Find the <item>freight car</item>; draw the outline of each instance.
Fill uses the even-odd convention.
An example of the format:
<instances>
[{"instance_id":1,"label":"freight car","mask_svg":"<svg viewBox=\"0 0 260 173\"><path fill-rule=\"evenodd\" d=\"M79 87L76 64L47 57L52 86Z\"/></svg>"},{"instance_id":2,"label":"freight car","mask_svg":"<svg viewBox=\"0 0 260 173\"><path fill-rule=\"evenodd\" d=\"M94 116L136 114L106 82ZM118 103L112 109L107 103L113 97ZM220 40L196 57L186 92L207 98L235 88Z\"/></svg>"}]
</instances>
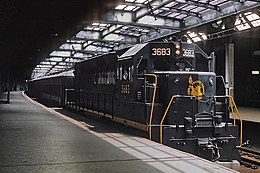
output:
<instances>
[{"instance_id":1,"label":"freight car","mask_svg":"<svg viewBox=\"0 0 260 173\"><path fill-rule=\"evenodd\" d=\"M74 87L73 86L74 75L72 70L68 71L57 74L42 77L29 81L28 86L28 90L26 91L27 95L37 100L48 106L57 107L61 107L65 106L65 101L64 103L65 97L65 89L70 88Z\"/></svg>"},{"instance_id":2,"label":"freight car","mask_svg":"<svg viewBox=\"0 0 260 173\"><path fill-rule=\"evenodd\" d=\"M217 76L214 72L214 56L209 56L196 45L180 41L175 42L153 43L138 44L122 52L112 52L76 64L74 74L74 85L73 89L66 89L64 99L65 107L69 109L91 112L100 116L107 117L113 121L145 131L150 139L181 150L192 153L212 161L223 161L240 160L240 156L236 148L242 141L241 135L239 140L239 130L238 126L231 122L229 116L230 112L234 112L235 105L231 96L227 95L216 95L216 86L222 86L222 91L227 90L224 83L216 84L224 78Z\"/></svg>"}]
</instances>

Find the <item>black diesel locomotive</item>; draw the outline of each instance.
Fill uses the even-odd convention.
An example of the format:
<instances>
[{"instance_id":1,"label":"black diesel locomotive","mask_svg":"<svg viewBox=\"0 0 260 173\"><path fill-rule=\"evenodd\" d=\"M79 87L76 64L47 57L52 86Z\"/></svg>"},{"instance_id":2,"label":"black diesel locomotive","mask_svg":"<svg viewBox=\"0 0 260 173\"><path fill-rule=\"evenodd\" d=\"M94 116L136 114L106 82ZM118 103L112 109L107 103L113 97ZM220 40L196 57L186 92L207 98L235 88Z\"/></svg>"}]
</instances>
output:
<instances>
[{"instance_id":1,"label":"black diesel locomotive","mask_svg":"<svg viewBox=\"0 0 260 173\"><path fill-rule=\"evenodd\" d=\"M230 110L230 101L231 97L227 95L220 96L216 96L216 84L217 79L216 75L213 71L213 56L209 57L197 45L179 41L180 42L152 43L145 43L134 46L125 51L110 53L75 64L74 90L67 90L65 104L67 108L88 111L111 119L114 121L146 131L150 139L154 140L169 146L198 155L213 161L218 160L223 161L240 160L240 156L236 148L239 143L238 136L238 127L230 122L229 116Z\"/></svg>"}]
</instances>

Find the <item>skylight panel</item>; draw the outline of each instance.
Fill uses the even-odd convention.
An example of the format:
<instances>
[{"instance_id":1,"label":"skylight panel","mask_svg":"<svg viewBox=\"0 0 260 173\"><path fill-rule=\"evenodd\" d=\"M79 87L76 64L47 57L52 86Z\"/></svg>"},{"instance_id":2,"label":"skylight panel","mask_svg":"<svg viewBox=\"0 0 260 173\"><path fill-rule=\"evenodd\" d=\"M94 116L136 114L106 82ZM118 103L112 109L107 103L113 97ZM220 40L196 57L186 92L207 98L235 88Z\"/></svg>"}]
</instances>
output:
<instances>
[{"instance_id":1,"label":"skylight panel","mask_svg":"<svg viewBox=\"0 0 260 173\"><path fill-rule=\"evenodd\" d=\"M189 41L191 42L194 41L195 42L202 41L202 39L205 40L207 40L207 35L204 33L197 33L188 31L187 33L189 37L189 38L193 39Z\"/></svg>"},{"instance_id":2,"label":"skylight panel","mask_svg":"<svg viewBox=\"0 0 260 173\"><path fill-rule=\"evenodd\" d=\"M62 68L63 69L68 68L66 66L58 65L57 64L54 68L58 69Z\"/></svg>"},{"instance_id":3,"label":"skylight panel","mask_svg":"<svg viewBox=\"0 0 260 173\"><path fill-rule=\"evenodd\" d=\"M39 64L46 65L55 65L56 63L57 62L44 61Z\"/></svg>"},{"instance_id":4,"label":"skylight panel","mask_svg":"<svg viewBox=\"0 0 260 173\"><path fill-rule=\"evenodd\" d=\"M240 15L239 18L236 19L235 24L236 25L245 24L246 22L244 18L243 19L242 15Z\"/></svg>"},{"instance_id":5,"label":"skylight panel","mask_svg":"<svg viewBox=\"0 0 260 173\"><path fill-rule=\"evenodd\" d=\"M202 40L198 37L195 37L191 39L195 42L201 41Z\"/></svg>"},{"instance_id":6,"label":"skylight panel","mask_svg":"<svg viewBox=\"0 0 260 173\"><path fill-rule=\"evenodd\" d=\"M173 2L170 3L164 6L170 8L178 4L179 3Z\"/></svg>"},{"instance_id":7,"label":"skylight panel","mask_svg":"<svg viewBox=\"0 0 260 173\"><path fill-rule=\"evenodd\" d=\"M185 14L181 14L175 17L178 19L182 19L188 16Z\"/></svg>"},{"instance_id":8,"label":"skylight panel","mask_svg":"<svg viewBox=\"0 0 260 173\"><path fill-rule=\"evenodd\" d=\"M95 28L91 27L87 27L84 29L89 30L93 30Z\"/></svg>"},{"instance_id":9,"label":"skylight panel","mask_svg":"<svg viewBox=\"0 0 260 173\"><path fill-rule=\"evenodd\" d=\"M210 4L213 5L217 5L226 1L228 0L213 0L215 1L211 1Z\"/></svg>"},{"instance_id":10,"label":"skylight panel","mask_svg":"<svg viewBox=\"0 0 260 173\"><path fill-rule=\"evenodd\" d=\"M52 57L48 59L51 61L58 62L59 62L63 60L63 58L59 57Z\"/></svg>"},{"instance_id":11,"label":"skylight panel","mask_svg":"<svg viewBox=\"0 0 260 173\"><path fill-rule=\"evenodd\" d=\"M76 43L80 43L81 44L85 41L77 40L66 40L66 43L71 44Z\"/></svg>"},{"instance_id":12,"label":"skylight panel","mask_svg":"<svg viewBox=\"0 0 260 173\"><path fill-rule=\"evenodd\" d=\"M41 71L47 71L48 69L49 68L45 68L36 67L35 66L34 71L38 72Z\"/></svg>"},{"instance_id":13,"label":"skylight panel","mask_svg":"<svg viewBox=\"0 0 260 173\"><path fill-rule=\"evenodd\" d=\"M134 33L133 35L138 37L142 35L138 33Z\"/></svg>"},{"instance_id":14,"label":"skylight panel","mask_svg":"<svg viewBox=\"0 0 260 173\"><path fill-rule=\"evenodd\" d=\"M73 63L80 62L80 60L78 59L68 58L64 61L67 62L72 62Z\"/></svg>"},{"instance_id":15,"label":"skylight panel","mask_svg":"<svg viewBox=\"0 0 260 173\"><path fill-rule=\"evenodd\" d=\"M197 8L190 10L193 12L198 13L196 12L200 12L206 9L203 7L197 7Z\"/></svg>"},{"instance_id":16,"label":"skylight panel","mask_svg":"<svg viewBox=\"0 0 260 173\"><path fill-rule=\"evenodd\" d=\"M54 56L70 56L70 52L68 51L54 51L49 55Z\"/></svg>"},{"instance_id":17,"label":"skylight panel","mask_svg":"<svg viewBox=\"0 0 260 173\"><path fill-rule=\"evenodd\" d=\"M60 62L59 65L68 66L72 66L74 64L72 63L64 62Z\"/></svg>"},{"instance_id":18,"label":"skylight panel","mask_svg":"<svg viewBox=\"0 0 260 173\"><path fill-rule=\"evenodd\" d=\"M255 20L260 19L260 18L257 14L253 13L252 13L248 15L245 14L248 20L251 21Z\"/></svg>"},{"instance_id":19,"label":"skylight panel","mask_svg":"<svg viewBox=\"0 0 260 173\"><path fill-rule=\"evenodd\" d=\"M53 66L51 65L38 65L35 67L42 68L51 68Z\"/></svg>"},{"instance_id":20,"label":"skylight panel","mask_svg":"<svg viewBox=\"0 0 260 173\"><path fill-rule=\"evenodd\" d=\"M187 39L187 43L191 44L193 42L189 39Z\"/></svg>"},{"instance_id":21,"label":"skylight panel","mask_svg":"<svg viewBox=\"0 0 260 173\"><path fill-rule=\"evenodd\" d=\"M99 26L101 24L99 23L92 23L93 26Z\"/></svg>"},{"instance_id":22,"label":"skylight panel","mask_svg":"<svg viewBox=\"0 0 260 173\"><path fill-rule=\"evenodd\" d=\"M199 33L200 36L205 40L207 40L207 37L205 33Z\"/></svg>"},{"instance_id":23,"label":"skylight panel","mask_svg":"<svg viewBox=\"0 0 260 173\"><path fill-rule=\"evenodd\" d=\"M96 27L92 29L95 31L100 31L100 28Z\"/></svg>"},{"instance_id":24,"label":"skylight panel","mask_svg":"<svg viewBox=\"0 0 260 173\"><path fill-rule=\"evenodd\" d=\"M248 23L244 24L238 25L235 27L240 31L245 30L251 28Z\"/></svg>"},{"instance_id":25,"label":"skylight panel","mask_svg":"<svg viewBox=\"0 0 260 173\"><path fill-rule=\"evenodd\" d=\"M181 13L172 13L168 15L168 17L172 17L173 18L180 14Z\"/></svg>"},{"instance_id":26,"label":"skylight panel","mask_svg":"<svg viewBox=\"0 0 260 173\"><path fill-rule=\"evenodd\" d=\"M143 29L142 32L147 33L151 31L147 29Z\"/></svg>"},{"instance_id":27,"label":"skylight panel","mask_svg":"<svg viewBox=\"0 0 260 173\"><path fill-rule=\"evenodd\" d=\"M198 35L194 32L189 32L188 30L187 34L192 38L197 36Z\"/></svg>"},{"instance_id":28,"label":"skylight panel","mask_svg":"<svg viewBox=\"0 0 260 173\"><path fill-rule=\"evenodd\" d=\"M208 3L208 0L199 0L199 2L204 3Z\"/></svg>"},{"instance_id":29,"label":"skylight panel","mask_svg":"<svg viewBox=\"0 0 260 173\"><path fill-rule=\"evenodd\" d=\"M260 25L260 20L256 20L256 21L251 22L254 27L259 27Z\"/></svg>"},{"instance_id":30,"label":"skylight panel","mask_svg":"<svg viewBox=\"0 0 260 173\"><path fill-rule=\"evenodd\" d=\"M126 8L123 9L127 11L131 11L137 6L129 6L131 5L127 6Z\"/></svg>"},{"instance_id":31,"label":"skylight panel","mask_svg":"<svg viewBox=\"0 0 260 173\"><path fill-rule=\"evenodd\" d=\"M187 7L182 8L182 10L184 10L188 11L195 8L197 6L192 5L188 5Z\"/></svg>"},{"instance_id":32,"label":"skylight panel","mask_svg":"<svg viewBox=\"0 0 260 173\"><path fill-rule=\"evenodd\" d=\"M125 30L129 28L128 26L124 26L125 27L121 28Z\"/></svg>"},{"instance_id":33,"label":"skylight panel","mask_svg":"<svg viewBox=\"0 0 260 173\"><path fill-rule=\"evenodd\" d=\"M172 13L172 12L167 11L163 11L159 14L162 16L166 16Z\"/></svg>"},{"instance_id":34,"label":"skylight panel","mask_svg":"<svg viewBox=\"0 0 260 173\"><path fill-rule=\"evenodd\" d=\"M98 26L103 27L107 27L107 24L103 23L99 23L101 24Z\"/></svg>"},{"instance_id":35,"label":"skylight panel","mask_svg":"<svg viewBox=\"0 0 260 173\"><path fill-rule=\"evenodd\" d=\"M120 10L124 9L127 5L123 5L121 4L116 7L115 8L115 9Z\"/></svg>"},{"instance_id":36,"label":"skylight panel","mask_svg":"<svg viewBox=\"0 0 260 173\"><path fill-rule=\"evenodd\" d=\"M251 28L244 18L240 15L239 18L236 19L235 23L235 27L240 31L245 30Z\"/></svg>"},{"instance_id":37,"label":"skylight panel","mask_svg":"<svg viewBox=\"0 0 260 173\"><path fill-rule=\"evenodd\" d=\"M136 11L137 10L141 8L136 6L132 11Z\"/></svg>"},{"instance_id":38,"label":"skylight panel","mask_svg":"<svg viewBox=\"0 0 260 173\"><path fill-rule=\"evenodd\" d=\"M144 3L148 0L137 0L134 2L139 3Z\"/></svg>"},{"instance_id":39,"label":"skylight panel","mask_svg":"<svg viewBox=\"0 0 260 173\"><path fill-rule=\"evenodd\" d=\"M158 14L162 12L164 10L158 9L153 12L154 14Z\"/></svg>"}]
</instances>

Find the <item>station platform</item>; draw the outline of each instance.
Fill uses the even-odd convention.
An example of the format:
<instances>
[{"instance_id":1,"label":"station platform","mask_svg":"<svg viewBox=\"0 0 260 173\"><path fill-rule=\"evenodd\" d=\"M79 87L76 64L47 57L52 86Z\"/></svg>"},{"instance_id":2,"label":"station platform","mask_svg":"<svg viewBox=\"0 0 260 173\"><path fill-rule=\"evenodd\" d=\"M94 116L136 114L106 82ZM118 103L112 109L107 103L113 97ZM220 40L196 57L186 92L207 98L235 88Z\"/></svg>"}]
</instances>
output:
<instances>
[{"instance_id":1,"label":"station platform","mask_svg":"<svg viewBox=\"0 0 260 173\"><path fill-rule=\"evenodd\" d=\"M21 92L11 92L10 97L10 104L0 103L0 172L6 173L13 172L25 173L50 172L56 173L61 172L77 173L84 172L98 173L102 172L111 173L118 172L131 173L135 172L150 173L170 172L173 173L178 172L183 173L187 172L200 173L235 173L236 171L187 153L156 143L144 138L125 133L114 127L109 126L104 123L84 117L83 118L59 108L48 108L28 98Z\"/></svg>"},{"instance_id":2,"label":"station platform","mask_svg":"<svg viewBox=\"0 0 260 173\"><path fill-rule=\"evenodd\" d=\"M238 109L241 115L241 117L244 121L248 121L253 122L260 123L260 107L256 108L258 107L238 107ZM237 120L237 117L236 118Z\"/></svg>"}]
</instances>

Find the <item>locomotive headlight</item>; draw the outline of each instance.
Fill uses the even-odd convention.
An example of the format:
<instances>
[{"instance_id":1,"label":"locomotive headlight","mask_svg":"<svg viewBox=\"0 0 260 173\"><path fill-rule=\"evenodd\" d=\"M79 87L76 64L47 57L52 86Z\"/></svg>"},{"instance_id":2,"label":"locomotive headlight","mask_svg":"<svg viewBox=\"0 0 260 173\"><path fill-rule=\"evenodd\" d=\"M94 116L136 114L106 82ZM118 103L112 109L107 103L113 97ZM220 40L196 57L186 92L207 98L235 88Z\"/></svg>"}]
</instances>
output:
<instances>
[{"instance_id":1,"label":"locomotive headlight","mask_svg":"<svg viewBox=\"0 0 260 173\"><path fill-rule=\"evenodd\" d=\"M211 76L209 79L209 84L212 88L214 85L214 80Z\"/></svg>"},{"instance_id":2,"label":"locomotive headlight","mask_svg":"<svg viewBox=\"0 0 260 173\"><path fill-rule=\"evenodd\" d=\"M176 42L175 45L175 54L176 56L180 56L181 52L180 49L181 47L180 42Z\"/></svg>"},{"instance_id":3,"label":"locomotive headlight","mask_svg":"<svg viewBox=\"0 0 260 173\"><path fill-rule=\"evenodd\" d=\"M180 47L180 43L176 43L175 47L176 49L180 49L181 45Z\"/></svg>"},{"instance_id":4,"label":"locomotive headlight","mask_svg":"<svg viewBox=\"0 0 260 173\"><path fill-rule=\"evenodd\" d=\"M175 54L176 52L176 56L177 54L179 56L181 52L179 51L181 50L176 50Z\"/></svg>"}]
</instances>

